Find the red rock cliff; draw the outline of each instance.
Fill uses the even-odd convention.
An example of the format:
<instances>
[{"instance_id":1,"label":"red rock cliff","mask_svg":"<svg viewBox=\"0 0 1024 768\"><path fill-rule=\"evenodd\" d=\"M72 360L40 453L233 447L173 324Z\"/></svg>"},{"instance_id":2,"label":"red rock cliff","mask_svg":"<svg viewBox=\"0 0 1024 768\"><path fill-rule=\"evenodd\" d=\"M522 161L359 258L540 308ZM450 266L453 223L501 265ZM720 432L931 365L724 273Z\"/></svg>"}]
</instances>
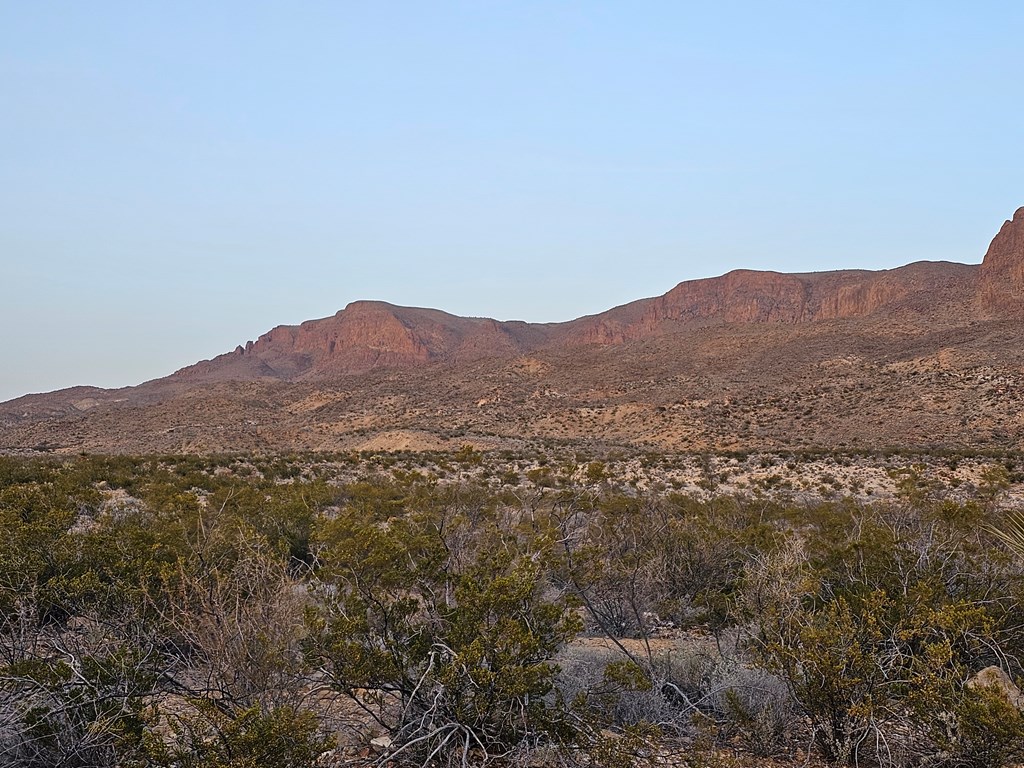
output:
<instances>
[{"instance_id":1,"label":"red rock cliff","mask_svg":"<svg viewBox=\"0 0 1024 768\"><path fill-rule=\"evenodd\" d=\"M1024 314L1024 207L1017 209L1012 219L1005 222L996 236L992 240L981 267L980 284L978 295L979 308L984 316L1019 316Z\"/></svg>"}]
</instances>

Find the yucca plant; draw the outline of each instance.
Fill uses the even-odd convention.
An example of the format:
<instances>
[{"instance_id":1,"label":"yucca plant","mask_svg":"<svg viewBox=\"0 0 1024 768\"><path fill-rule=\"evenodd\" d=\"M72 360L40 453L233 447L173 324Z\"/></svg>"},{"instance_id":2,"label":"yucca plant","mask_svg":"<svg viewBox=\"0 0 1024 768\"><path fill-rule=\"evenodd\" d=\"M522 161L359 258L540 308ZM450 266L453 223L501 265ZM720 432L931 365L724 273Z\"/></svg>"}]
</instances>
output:
<instances>
[{"instance_id":1,"label":"yucca plant","mask_svg":"<svg viewBox=\"0 0 1024 768\"><path fill-rule=\"evenodd\" d=\"M987 526L987 529L1004 543L1014 555L1024 560L1024 513L1018 512L1008 513L1000 526Z\"/></svg>"}]
</instances>

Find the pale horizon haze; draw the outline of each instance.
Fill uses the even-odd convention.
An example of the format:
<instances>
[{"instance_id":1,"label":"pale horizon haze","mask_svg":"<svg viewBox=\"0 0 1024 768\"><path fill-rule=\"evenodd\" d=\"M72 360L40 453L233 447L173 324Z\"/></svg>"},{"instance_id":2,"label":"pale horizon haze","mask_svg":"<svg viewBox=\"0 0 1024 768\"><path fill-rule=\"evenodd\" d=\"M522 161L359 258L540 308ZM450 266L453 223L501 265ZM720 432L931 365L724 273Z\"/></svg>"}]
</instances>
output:
<instances>
[{"instance_id":1,"label":"pale horizon haze","mask_svg":"<svg viewBox=\"0 0 1024 768\"><path fill-rule=\"evenodd\" d=\"M923 259L979 263L992 236L1024 201L1023 4L1004 2L778 2L393 2L0 2L0 319L4 332L0 400L77 385L116 387L137 384L241 345L275 326L331 315L353 300L373 299L467 315L544 322L563 321L666 291L681 281L742 268L802 272L845 268L886 269Z\"/></svg>"}]
</instances>

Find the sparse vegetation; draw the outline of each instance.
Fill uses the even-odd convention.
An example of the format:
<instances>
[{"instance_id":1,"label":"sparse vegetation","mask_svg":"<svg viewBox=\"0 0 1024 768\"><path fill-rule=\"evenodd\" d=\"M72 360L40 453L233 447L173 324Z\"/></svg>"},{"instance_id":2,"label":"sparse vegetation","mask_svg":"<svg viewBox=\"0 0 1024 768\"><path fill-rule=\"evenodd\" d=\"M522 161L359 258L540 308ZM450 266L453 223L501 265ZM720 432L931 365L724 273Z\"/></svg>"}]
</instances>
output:
<instances>
[{"instance_id":1,"label":"sparse vegetation","mask_svg":"<svg viewBox=\"0 0 1024 768\"><path fill-rule=\"evenodd\" d=\"M384 761L399 765L613 764L752 765L758 760L889 767L1010 765L1024 754L1024 720L1011 679L1022 675L1024 566L1012 543L1019 488L1005 457L859 456L586 454L555 447L525 455L481 452L305 455L0 458L0 763L21 766L302 766ZM997 667L1010 676L1002 686L974 680L979 670ZM828 496L795 492L800 481L828 488Z\"/></svg>"}]
</instances>

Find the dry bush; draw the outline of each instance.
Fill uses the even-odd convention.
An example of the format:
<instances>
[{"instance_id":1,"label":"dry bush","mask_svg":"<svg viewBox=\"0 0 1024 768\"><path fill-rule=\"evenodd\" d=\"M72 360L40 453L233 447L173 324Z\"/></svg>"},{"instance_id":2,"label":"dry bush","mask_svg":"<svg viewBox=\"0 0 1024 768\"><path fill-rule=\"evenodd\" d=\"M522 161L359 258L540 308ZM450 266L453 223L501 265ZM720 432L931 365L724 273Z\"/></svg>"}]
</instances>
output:
<instances>
[{"instance_id":1,"label":"dry bush","mask_svg":"<svg viewBox=\"0 0 1024 768\"><path fill-rule=\"evenodd\" d=\"M730 668L724 668L720 678L714 681L712 702L717 715L724 721L723 729L727 738L733 737L751 752L763 756L771 756L782 752L792 739L794 727L798 723L799 713L783 679L764 670L746 666L734 665Z\"/></svg>"},{"instance_id":2,"label":"dry bush","mask_svg":"<svg viewBox=\"0 0 1024 768\"><path fill-rule=\"evenodd\" d=\"M190 696L216 699L227 707L244 709L257 705L265 707L297 705L305 694L304 671L300 644L305 632L302 613L308 602L305 584L288 569L287 563L258 536L237 532L229 555L216 553L220 531L207 538L193 559L180 561L176 570L169 573L156 594L150 593L150 604L158 616L177 662L171 672L178 691Z\"/></svg>"}]
</instances>

